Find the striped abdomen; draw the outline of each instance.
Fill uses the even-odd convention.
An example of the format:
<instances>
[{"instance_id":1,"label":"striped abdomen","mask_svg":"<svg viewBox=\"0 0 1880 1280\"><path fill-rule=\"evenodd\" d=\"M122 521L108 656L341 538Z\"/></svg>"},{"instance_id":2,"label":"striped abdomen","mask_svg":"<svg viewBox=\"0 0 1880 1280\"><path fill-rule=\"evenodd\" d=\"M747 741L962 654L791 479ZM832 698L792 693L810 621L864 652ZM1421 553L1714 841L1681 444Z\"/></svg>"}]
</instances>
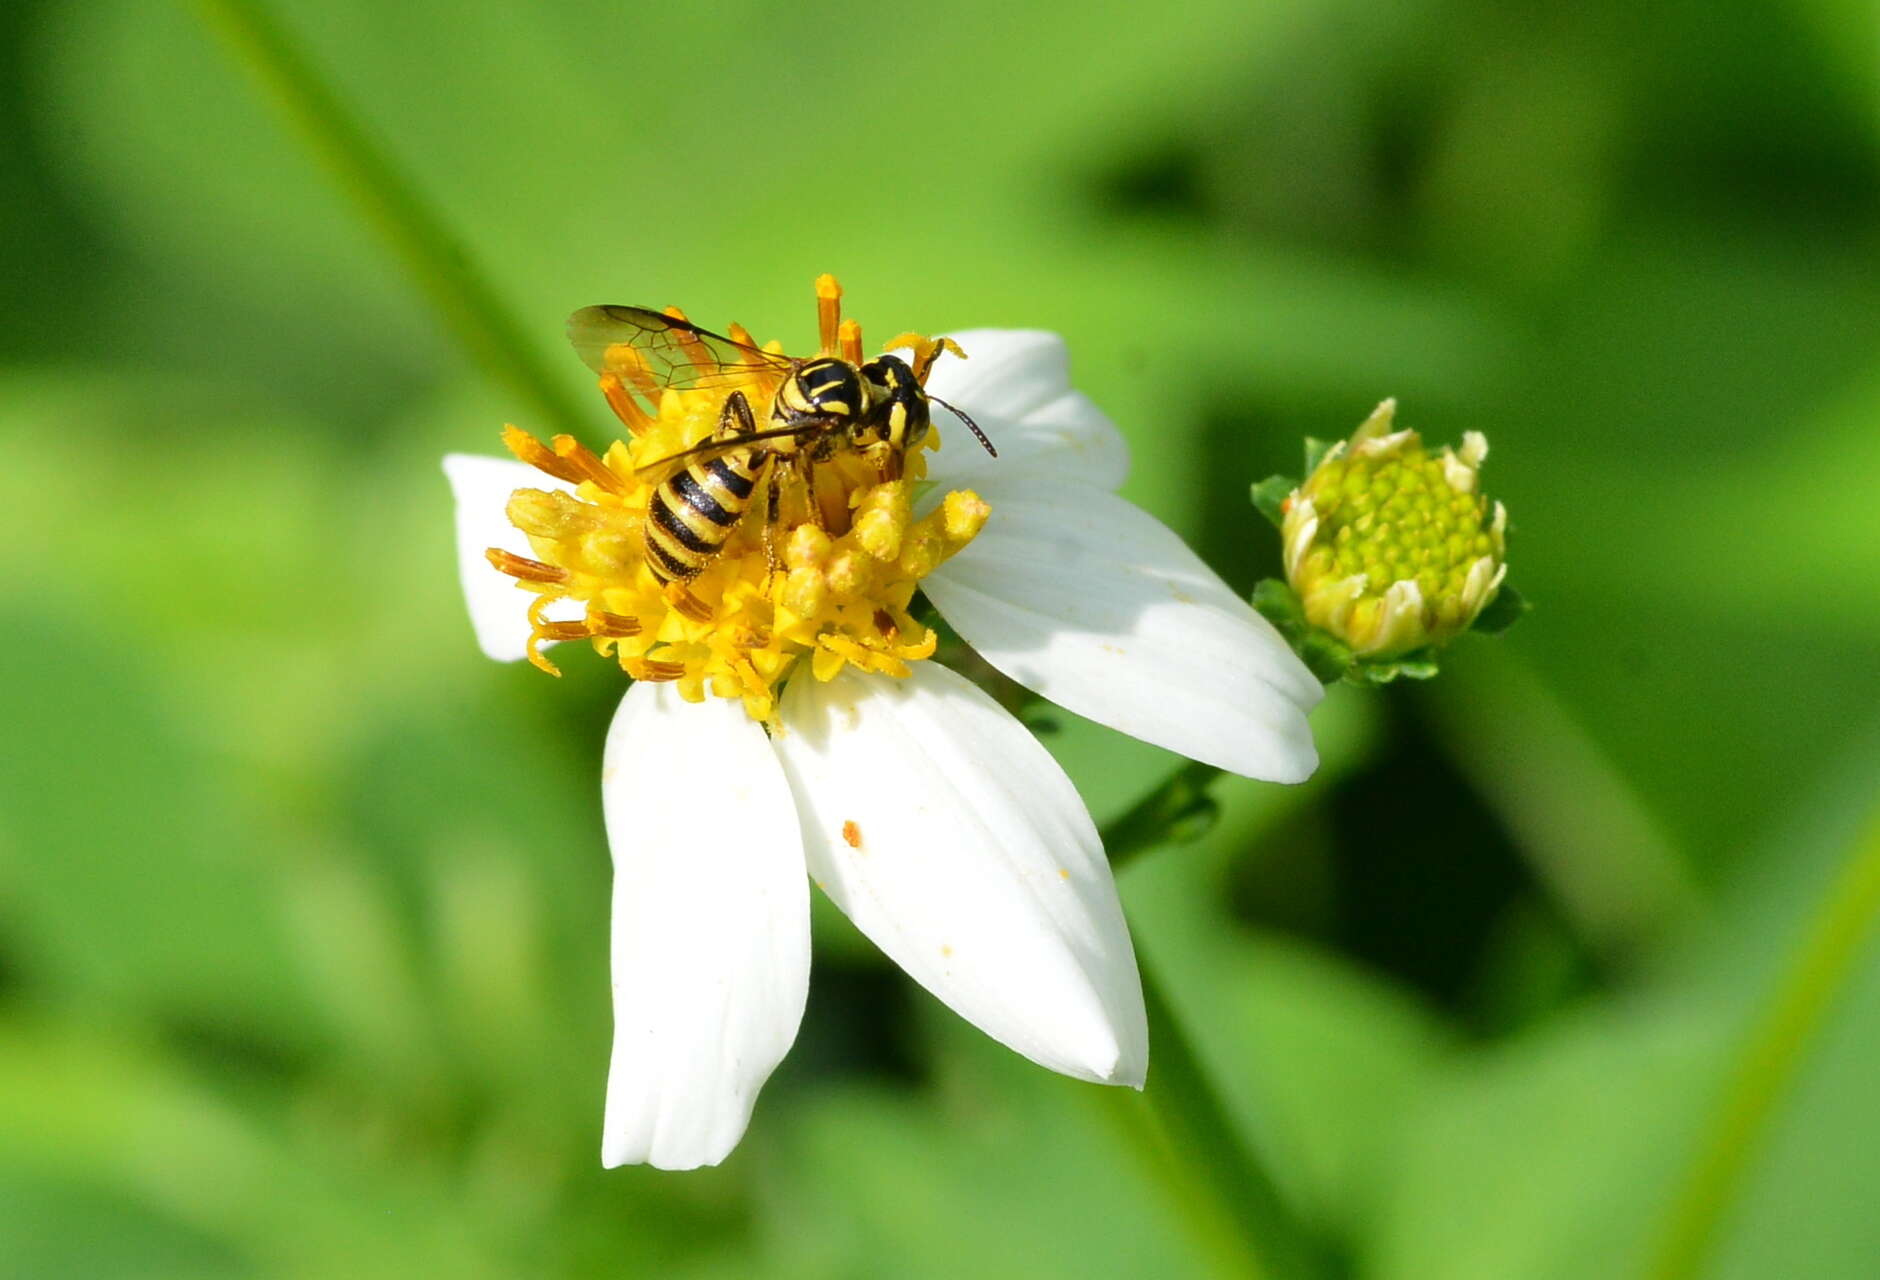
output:
<instances>
[{"instance_id":1,"label":"striped abdomen","mask_svg":"<svg viewBox=\"0 0 1880 1280\"><path fill-rule=\"evenodd\" d=\"M688 582L699 574L716 555L746 509L770 455L760 447L732 449L719 456L690 464L659 485L650 502L643 540L648 567L662 583Z\"/></svg>"}]
</instances>

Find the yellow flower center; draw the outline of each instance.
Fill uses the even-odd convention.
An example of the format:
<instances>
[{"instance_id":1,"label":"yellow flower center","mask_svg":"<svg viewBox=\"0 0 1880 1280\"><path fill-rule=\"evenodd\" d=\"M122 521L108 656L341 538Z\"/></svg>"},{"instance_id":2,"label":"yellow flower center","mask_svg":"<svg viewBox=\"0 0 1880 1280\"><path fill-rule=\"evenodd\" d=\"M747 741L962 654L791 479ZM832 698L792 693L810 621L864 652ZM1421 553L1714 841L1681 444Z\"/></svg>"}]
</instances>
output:
<instances>
[{"instance_id":1,"label":"yellow flower center","mask_svg":"<svg viewBox=\"0 0 1880 1280\"><path fill-rule=\"evenodd\" d=\"M540 649L545 642L586 639L637 680L672 681L689 701L711 696L741 699L751 718L774 721L777 686L806 657L814 678L829 680L848 665L901 678L935 650L936 636L908 614L918 582L977 535L990 510L972 491L951 491L928 517L913 518L915 490L925 476L925 450L939 447L935 431L888 467L879 449L867 454L838 444L826 460L785 465L763 444L740 446L735 460L758 478L749 504L705 553L696 574L678 582L648 565L648 526L672 514L660 511L659 487L673 472L663 461L721 435L728 399L742 393L759 428L768 427L772 402L786 378L772 367L724 365L689 388L659 387L629 358L601 379L602 390L631 433L598 455L566 435L545 444L511 425L503 436L513 454L575 490L518 489L506 508L511 522L528 536L535 560L492 549L489 560L531 594L529 660L550 674L560 674ZM860 326L839 318L839 289L828 275L817 281L823 354L862 364ZM888 345L913 348L921 381L943 344L904 334ZM579 601L583 617L549 622L550 605ZM754 347L747 332L732 325L731 338ZM771 488L776 489L777 521L768 518Z\"/></svg>"}]
</instances>

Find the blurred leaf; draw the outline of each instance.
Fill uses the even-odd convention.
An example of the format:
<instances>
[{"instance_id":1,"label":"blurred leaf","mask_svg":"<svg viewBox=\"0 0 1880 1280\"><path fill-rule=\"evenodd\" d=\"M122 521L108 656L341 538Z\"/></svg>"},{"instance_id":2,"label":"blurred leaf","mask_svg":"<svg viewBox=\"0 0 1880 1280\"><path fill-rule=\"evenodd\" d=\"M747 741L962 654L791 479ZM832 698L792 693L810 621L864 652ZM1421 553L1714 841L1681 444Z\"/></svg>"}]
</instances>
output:
<instances>
[{"instance_id":1,"label":"blurred leaf","mask_svg":"<svg viewBox=\"0 0 1880 1280\"><path fill-rule=\"evenodd\" d=\"M0 1176L122 1207L95 1224L134 1223L162 1249L244 1260L243 1274L348 1275L569 1276L656 1267L688 1248L706 1260L742 1247L724 1200L736 1184L717 1174L657 1181L602 1175L592 1142L571 1150L554 1134L495 1118L461 1154L424 1143L394 1115L380 1113L341 1092L313 1088L250 1111L179 1069L151 1046L9 1018L0 1037ZM87 1257L110 1256L83 1236L41 1244L53 1274L76 1274ZM21 1229L0 1209L0 1235Z\"/></svg>"},{"instance_id":2,"label":"blurred leaf","mask_svg":"<svg viewBox=\"0 0 1880 1280\"><path fill-rule=\"evenodd\" d=\"M7 1161L0 1164L0 1257L6 1258L5 1271L16 1276L82 1275L100 1280L153 1280L158 1277L232 1278L252 1274L242 1260L219 1243L166 1218L128 1196L97 1187L44 1176L35 1170L15 1168Z\"/></svg>"},{"instance_id":3,"label":"blurred leaf","mask_svg":"<svg viewBox=\"0 0 1880 1280\"><path fill-rule=\"evenodd\" d=\"M0 719L10 725L0 766L0 874L4 879L13 945L54 990L127 1008L145 1006L175 1014L221 1018L295 1038L302 1002L289 973L276 904L268 893L266 864L253 856L239 794L216 759L185 731L155 662L48 626L44 615L27 615L15 605L1 630L0 652L16 670L38 669L42 678L6 681L0 692Z\"/></svg>"},{"instance_id":4,"label":"blurred leaf","mask_svg":"<svg viewBox=\"0 0 1880 1280\"><path fill-rule=\"evenodd\" d=\"M1652 1208L1651 1193L1668 1178L1693 1131L1704 1088L1714 1080L1716 1057L1728 1041L1716 1009L1655 1009L1649 1015L1594 1015L1456 1069L1409 1117L1362 1270L1366 1276L1496 1280L1515 1275L1539 1279L1631 1274L1635 1248Z\"/></svg>"},{"instance_id":5,"label":"blurred leaf","mask_svg":"<svg viewBox=\"0 0 1880 1280\"><path fill-rule=\"evenodd\" d=\"M1827 820L1800 828L1818 838L1807 853L1737 884L1718 919L1690 932L1677 960L1625 1001L1583 1011L1552 1028L1458 1064L1412 1120L1366 1273L1389 1276L1535 1277L1631 1274L1643 1260L1648 1229L1695 1154L1700 1119L1710 1113L1727 1062L1740 1050L1748 1017L1773 976L1772 960L1788 950L1871 801L1871 778L1880 756L1872 741L1821 805ZM1794 1093L1772 1117L1772 1142L1752 1168L1717 1261L1716 1275L1860 1275L1876 1246L1876 1228L1863 1198L1847 1192L1880 1175L1880 1159L1864 1139L1880 1125L1880 1109L1869 1086L1872 1055L1880 1051L1880 949L1868 946L1855 979L1816 1046Z\"/></svg>"},{"instance_id":6,"label":"blurred leaf","mask_svg":"<svg viewBox=\"0 0 1880 1280\"><path fill-rule=\"evenodd\" d=\"M1076 1277L1107 1273L1180 1277L1205 1275L1189 1258L1179 1237L1143 1197L1105 1132L1078 1105L1073 1090L1099 1088L1057 1079L995 1047L991 1055L970 1051L960 1056L944 1098L857 1089L830 1091L807 1101L785 1119L790 1131L776 1164L764 1172L761 1232L779 1276L869 1275L884 1270L910 1277Z\"/></svg>"}]
</instances>

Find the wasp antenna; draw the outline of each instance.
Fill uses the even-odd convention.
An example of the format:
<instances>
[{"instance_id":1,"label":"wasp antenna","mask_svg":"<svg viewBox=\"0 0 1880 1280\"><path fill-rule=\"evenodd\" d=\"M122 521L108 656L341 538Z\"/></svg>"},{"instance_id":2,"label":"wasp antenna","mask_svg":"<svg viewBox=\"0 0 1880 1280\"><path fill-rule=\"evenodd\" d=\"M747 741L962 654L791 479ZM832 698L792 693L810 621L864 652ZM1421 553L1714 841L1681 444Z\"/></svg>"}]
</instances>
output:
<instances>
[{"instance_id":1,"label":"wasp antenna","mask_svg":"<svg viewBox=\"0 0 1880 1280\"><path fill-rule=\"evenodd\" d=\"M998 457L996 449L985 434L972 418L962 410L948 402L930 394L928 398L946 408L963 422L992 457Z\"/></svg>"}]
</instances>

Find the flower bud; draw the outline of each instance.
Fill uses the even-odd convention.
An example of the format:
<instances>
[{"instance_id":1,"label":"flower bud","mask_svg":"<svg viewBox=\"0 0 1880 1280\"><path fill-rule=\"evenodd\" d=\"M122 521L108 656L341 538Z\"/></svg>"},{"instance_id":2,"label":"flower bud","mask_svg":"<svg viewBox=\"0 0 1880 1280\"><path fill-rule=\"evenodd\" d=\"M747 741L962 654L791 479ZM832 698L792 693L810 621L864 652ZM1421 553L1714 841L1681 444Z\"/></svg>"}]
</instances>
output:
<instances>
[{"instance_id":1,"label":"flower bud","mask_svg":"<svg viewBox=\"0 0 1880 1280\"><path fill-rule=\"evenodd\" d=\"M1310 623L1342 641L1360 658L1381 659L1442 645L1465 630L1494 597L1505 575L1506 509L1480 495L1477 478L1488 447L1481 432L1466 432L1461 447L1430 454L1414 430L1393 430L1395 400L1385 400L1348 441L1333 445L1282 506L1286 576Z\"/></svg>"}]
</instances>

